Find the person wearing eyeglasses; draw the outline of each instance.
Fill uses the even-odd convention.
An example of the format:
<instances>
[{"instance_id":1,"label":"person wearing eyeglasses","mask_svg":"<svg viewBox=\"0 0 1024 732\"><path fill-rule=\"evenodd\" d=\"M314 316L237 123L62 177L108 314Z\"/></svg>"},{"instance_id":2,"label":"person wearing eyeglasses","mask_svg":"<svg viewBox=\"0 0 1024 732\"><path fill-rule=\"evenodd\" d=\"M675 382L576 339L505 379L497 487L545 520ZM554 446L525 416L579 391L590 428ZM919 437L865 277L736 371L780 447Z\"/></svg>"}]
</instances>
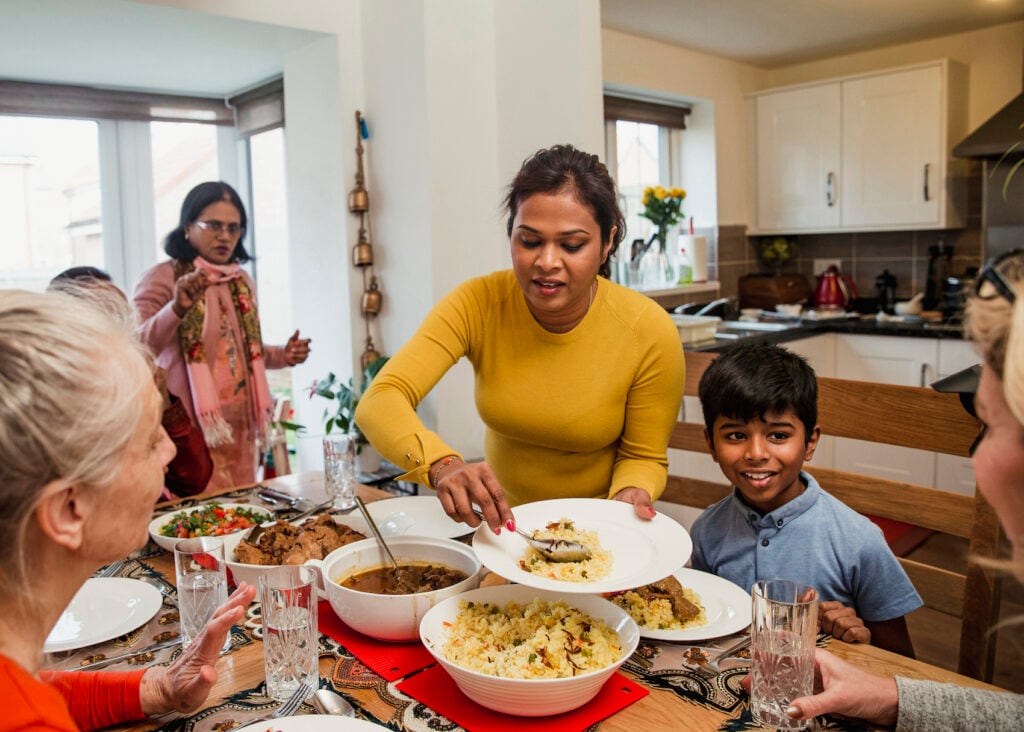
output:
<instances>
[{"instance_id":1,"label":"person wearing eyeglasses","mask_svg":"<svg viewBox=\"0 0 1024 732\"><path fill-rule=\"evenodd\" d=\"M246 210L238 194L228 183L212 181L195 186L183 199L179 225L165 237L164 249L171 259L156 265L143 274L135 288L134 301L141 320L140 337L155 353L157 364L167 370L167 388L180 395L190 416L202 431L214 462L214 472L207 489L254 483L257 462L272 416L273 405L265 370L302 364L310 353L310 340L301 338L297 329L284 346L269 346L262 341L253 280L239 265L251 259L243 244L247 226Z\"/></svg>"},{"instance_id":2,"label":"person wearing eyeglasses","mask_svg":"<svg viewBox=\"0 0 1024 732\"><path fill-rule=\"evenodd\" d=\"M988 264L977 279L974 293L967 301L966 333L975 344L983 360L973 407L985 428L971 456L978 488L994 509L1009 540L1013 556L1001 566L1024 583L1024 250L1015 250ZM861 670L820 649L815 657L818 694L793 700L786 713L798 720L833 713L864 719L871 723L903 730L1021 730L1024 718L1024 695L904 678L882 678ZM1003 621L1002 625L1021 625L1024 617L1019 615Z\"/></svg>"}]
</instances>

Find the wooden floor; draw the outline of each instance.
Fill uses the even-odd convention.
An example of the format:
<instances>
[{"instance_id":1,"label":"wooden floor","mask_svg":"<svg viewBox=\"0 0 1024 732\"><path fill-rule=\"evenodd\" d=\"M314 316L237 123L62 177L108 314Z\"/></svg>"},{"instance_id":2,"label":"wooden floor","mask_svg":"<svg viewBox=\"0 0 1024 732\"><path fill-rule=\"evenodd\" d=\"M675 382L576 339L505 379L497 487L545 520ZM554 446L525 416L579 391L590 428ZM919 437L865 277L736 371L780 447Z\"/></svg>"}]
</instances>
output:
<instances>
[{"instance_id":1,"label":"wooden floor","mask_svg":"<svg viewBox=\"0 0 1024 732\"><path fill-rule=\"evenodd\" d=\"M909 615L907 619L917 658L928 663L956 671L960 624L958 618L923 608ZM999 630L993 684L1020 693L1024 692L1024 624ZM907 557L961 571L967 566L967 540L935 533ZM1024 614L1024 586L1011 577L1006 577L1003 582L1002 600L1000 614L1001 620Z\"/></svg>"}]
</instances>

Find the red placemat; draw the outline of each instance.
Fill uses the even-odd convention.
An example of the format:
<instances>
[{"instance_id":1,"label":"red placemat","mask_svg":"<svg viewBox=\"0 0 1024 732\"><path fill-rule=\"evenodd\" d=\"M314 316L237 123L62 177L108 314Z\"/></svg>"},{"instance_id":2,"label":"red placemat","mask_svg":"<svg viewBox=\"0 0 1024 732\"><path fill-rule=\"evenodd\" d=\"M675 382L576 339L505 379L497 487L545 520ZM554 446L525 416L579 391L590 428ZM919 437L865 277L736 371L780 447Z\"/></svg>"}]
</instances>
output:
<instances>
[{"instance_id":1,"label":"red placemat","mask_svg":"<svg viewBox=\"0 0 1024 732\"><path fill-rule=\"evenodd\" d=\"M592 700L576 710L545 717L521 717L504 714L484 708L466 697L443 667L435 665L397 684L397 688L471 732L479 730L490 732L522 732L526 731L549 732L580 732L648 695L649 691L616 671Z\"/></svg>"},{"instance_id":2,"label":"red placemat","mask_svg":"<svg viewBox=\"0 0 1024 732\"><path fill-rule=\"evenodd\" d=\"M321 601L318 610L318 622L319 630L342 644L364 664L386 680L393 681L434 663L434 658L419 640L408 642L392 642L375 639L353 630L340 619L327 601Z\"/></svg>"}]
</instances>

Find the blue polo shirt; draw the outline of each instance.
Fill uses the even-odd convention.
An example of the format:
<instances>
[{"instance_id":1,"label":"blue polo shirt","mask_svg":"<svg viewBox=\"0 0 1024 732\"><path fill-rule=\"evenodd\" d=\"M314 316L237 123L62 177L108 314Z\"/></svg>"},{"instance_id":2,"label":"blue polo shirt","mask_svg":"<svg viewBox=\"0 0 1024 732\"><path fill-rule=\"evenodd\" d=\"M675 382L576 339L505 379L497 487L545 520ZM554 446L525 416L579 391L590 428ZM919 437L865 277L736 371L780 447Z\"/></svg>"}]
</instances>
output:
<instances>
[{"instance_id":1,"label":"blue polo shirt","mask_svg":"<svg viewBox=\"0 0 1024 732\"><path fill-rule=\"evenodd\" d=\"M707 509L691 527L693 544L692 567L726 578L749 592L754 582L761 579L784 578L802 582L817 588L821 601L838 601L851 608L865 621L876 622L898 618L920 607L922 600L887 544L879 527L824 491L810 474L801 471L800 478L806 485L804 493L764 516L747 504L738 490Z\"/></svg>"}]
</instances>

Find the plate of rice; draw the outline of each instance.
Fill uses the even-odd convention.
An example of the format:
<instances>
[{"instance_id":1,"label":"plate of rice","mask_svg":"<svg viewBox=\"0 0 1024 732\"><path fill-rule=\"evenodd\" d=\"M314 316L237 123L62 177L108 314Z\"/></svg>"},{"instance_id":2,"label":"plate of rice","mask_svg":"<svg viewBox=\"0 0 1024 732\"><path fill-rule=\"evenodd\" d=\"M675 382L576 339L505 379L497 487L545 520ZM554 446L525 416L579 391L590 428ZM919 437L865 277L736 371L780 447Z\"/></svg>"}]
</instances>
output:
<instances>
[{"instance_id":1,"label":"plate of rice","mask_svg":"<svg viewBox=\"0 0 1024 732\"><path fill-rule=\"evenodd\" d=\"M714 638L734 634L749 626L751 619L751 597L745 590L730 581L712 574L689 568L681 568L664 580L608 597L612 602L626 611L637 623L642 637L655 640L678 641L690 641Z\"/></svg>"},{"instance_id":2,"label":"plate of rice","mask_svg":"<svg viewBox=\"0 0 1024 732\"><path fill-rule=\"evenodd\" d=\"M568 593L611 593L636 588L666 577L687 562L692 550L692 543L686 530L672 518L660 513L649 521L638 518L632 505L624 502L604 499L569 498L535 502L514 508L517 526L528 534L579 541L592 550L592 558L583 562L549 562L541 558L517 533L505 531L496 536L482 523L474 535L473 547L482 564L493 572L510 581L531 587Z\"/></svg>"},{"instance_id":3,"label":"plate of rice","mask_svg":"<svg viewBox=\"0 0 1024 732\"><path fill-rule=\"evenodd\" d=\"M565 712L583 705L595 696L614 671L633 653L639 642L638 628L626 612L596 595L569 595L516 585L503 585L472 590L444 600L427 612L420 624L420 639L466 695L489 709L519 716L543 716Z\"/></svg>"}]
</instances>

